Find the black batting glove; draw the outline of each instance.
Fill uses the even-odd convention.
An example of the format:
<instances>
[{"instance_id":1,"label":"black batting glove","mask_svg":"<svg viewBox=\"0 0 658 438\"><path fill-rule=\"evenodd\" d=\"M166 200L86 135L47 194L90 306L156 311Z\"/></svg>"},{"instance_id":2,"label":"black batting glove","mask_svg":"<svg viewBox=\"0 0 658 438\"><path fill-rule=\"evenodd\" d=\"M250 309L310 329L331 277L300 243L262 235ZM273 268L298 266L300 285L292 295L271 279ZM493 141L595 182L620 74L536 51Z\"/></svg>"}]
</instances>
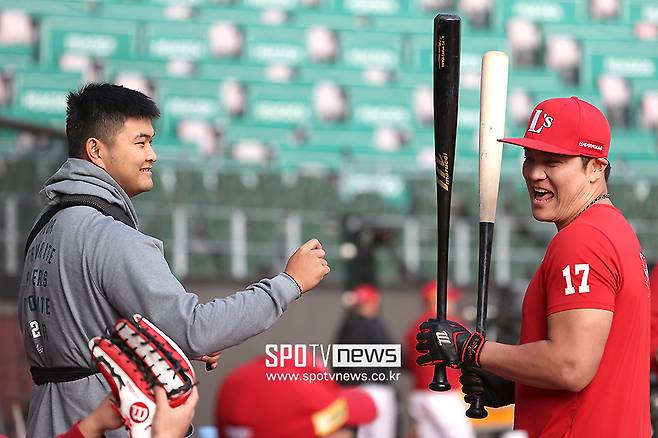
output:
<instances>
[{"instance_id":1,"label":"black batting glove","mask_svg":"<svg viewBox=\"0 0 658 438\"><path fill-rule=\"evenodd\" d=\"M515 402L515 383L479 368L471 367L463 368L460 381L464 395L464 399L467 403L471 403L475 400L476 396L480 396L483 401L485 406L496 408L509 405Z\"/></svg>"},{"instance_id":2,"label":"black batting glove","mask_svg":"<svg viewBox=\"0 0 658 438\"><path fill-rule=\"evenodd\" d=\"M423 355L417 358L418 365L434 365L439 364L455 368L480 366L479 357L485 340L481 334L476 332L472 333L460 324L449 320L441 321L431 319L419 325L420 330L416 337L417 341L416 350Z\"/></svg>"}]
</instances>

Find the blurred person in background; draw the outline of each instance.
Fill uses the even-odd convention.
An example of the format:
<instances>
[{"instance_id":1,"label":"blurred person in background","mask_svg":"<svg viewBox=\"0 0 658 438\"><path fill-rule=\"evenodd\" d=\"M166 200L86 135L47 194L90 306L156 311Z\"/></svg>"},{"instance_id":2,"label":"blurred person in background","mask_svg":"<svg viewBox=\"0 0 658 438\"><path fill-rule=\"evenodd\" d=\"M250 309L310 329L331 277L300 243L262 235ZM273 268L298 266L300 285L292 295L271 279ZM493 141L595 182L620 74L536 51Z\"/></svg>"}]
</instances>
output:
<instances>
[{"instance_id":1,"label":"blurred person in background","mask_svg":"<svg viewBox=\"0 0 658 438\"><path fill-rule=\"evenodd\" d=\"M392 344L393 340L381 317L381 294L377 288L369 284L359 284L351 290L344 293L342 299L346 311L345 316L339 328L335 343L340 344ZM360 368L335 368L333 372L358 374L367 376L366 381L339 381L343 385L353 385L357 384L372 397L377 406L378 416L372 423L360 428L357 438L393 438L396 433L397 403L395 391L390 381L379 381L377 376L383 373L388 375L390 368L367 367Z\"/></svg>"},{"instance_id":2,"label":"blurred person in background","mask_svg":"<svg viewBox=\"0 0 658 438\"><path fill-rule=\"evenodd\" d=\"M162 242L139 231L136 212L130 198L153 189L153 169L156 159L152 121L160 116L156 103L142 93L112 84L90 84L68 95L66 129L70 156L57 172L48 179L40 193L43 209L26 245L25 263L18 299L18 313L27 357L34 383L28 412L27 433L30 437L52 437L65 432L79 419L85 417L109 392L109 387L90 361L87 342L121 317L140 313L169 335L187 355L215 368L221 350L238 344L270 327L301 294L315 287L329 271L320 242L314 238L303 245L290 257L284 271L270 279L264 279L231 296L202 303L196 294L188 293L171 271L166 261ZM124 431L115 431L107 436L126 436Z\"/></svg>"},{"instance_id":3,"label":"blurred person in background","mask_svg":"<svg viewBox=\"0 0 658 438\"><path fill-rule=\"evenodd\" d=\"M465 409L460 389L459 376L459 370L447 368L447 376L452 389L447 392L437 392L429 389L428 385L433 379L433 367L424 367L416 364L416 335L420 324L429 319L436 317L437 309L437 282L433 280L424 284L421 289L421 299L424 313L409 326L405 338L405 368L413 375L413 388L410 393L408 403L409 413L413 422L412 426L413 431L409 438L475 438L473 427L464 414ZM447 318L463 324L455 310L458 303L462 296L462 292L450 284L447 291Z\"/></svg>"},{"instance_id":4,"label":"blurred person in background","mask_svg":"<svg viewBox=\"0 0 658 438\"><path fill-rule=\"evenodd\" d=\"M270 361L271 357L260 356L230 372L223 381L217 394L215 408L215 419L220 438L354 438L359 430L373 420L377 414L375 403L367 393L356 388L344 389L336 384L330 371L321 365L321 359L306 354L303 365L296 366L294 361L281 362L278 355L276 363Z\"/></svg>"}]
</instances>

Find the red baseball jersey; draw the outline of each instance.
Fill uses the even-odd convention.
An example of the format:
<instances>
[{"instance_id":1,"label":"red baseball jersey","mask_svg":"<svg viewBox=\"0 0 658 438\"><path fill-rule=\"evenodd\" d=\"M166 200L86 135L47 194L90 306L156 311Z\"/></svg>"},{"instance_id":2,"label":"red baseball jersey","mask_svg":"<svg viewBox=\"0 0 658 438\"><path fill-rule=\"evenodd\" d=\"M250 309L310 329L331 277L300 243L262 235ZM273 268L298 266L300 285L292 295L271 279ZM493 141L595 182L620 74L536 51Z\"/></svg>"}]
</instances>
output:
<instances>
[{"instance_id":1,"label":"red baseball jersey","mask_svg":"<svg viewBox=\"0 0 658 438\"><path fill-rule=\"evenodd\" d=\"M650 276L651 300L651 330L650 353L650 368L653 373L658 373L658 294L658 264L656 264L653 269Z\"/></svg>"},{"instance_id":2,"label":"red baseball jersey","mask_svg":"<svg viewBox=\"0 0 658 438\"><path fill-rule=\"evenodd\" d=\"M412 373L413 379L414 389L419 390L429 390L428 385L433 379L434 366L421 366L416 363L416 359L419 355L415 349L416 343L416 336L419 330L420 324L428 320L436 317L436 312L427 311L414 322L408 329L405 338L405 342L406 362L408 370ZM453 391L462 388L459 379L461 373L459 370L448 367L446 375ZM461 324L462 322L452 316L449 316L450 319Z\"/></svg>"},{"instance_id":3,"label":"red baseball jersey","mask_svg":"<svg viewBox=\"0 0 658 438\"><path fill-rule=\"evenodd\" d=\"M515 428L528 431L530 437L623 437L650 438L649 399L649 362L650 312L649 283L646 262L636 235L619 210L610 205L598 204L586 210L571 223L557 233L549 245L544 259L528 286L523 304L521 344L547 339L547 317L553 313L574 309L603 309L613 312L613 321L599 367L591 383L578 393L568 391L543 389L516 384Z\"/></svg>"}]
</instances>

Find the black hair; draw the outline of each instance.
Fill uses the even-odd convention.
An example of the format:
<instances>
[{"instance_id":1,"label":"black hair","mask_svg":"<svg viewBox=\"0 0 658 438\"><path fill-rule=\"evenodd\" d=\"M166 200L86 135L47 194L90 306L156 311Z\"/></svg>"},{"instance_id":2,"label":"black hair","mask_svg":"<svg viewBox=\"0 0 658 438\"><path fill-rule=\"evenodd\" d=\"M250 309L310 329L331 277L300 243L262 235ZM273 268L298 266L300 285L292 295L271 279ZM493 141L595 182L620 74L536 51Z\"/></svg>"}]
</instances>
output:
<instances>
[{"instance_id":1,"label":"black hair","mask_svg":"<svg viewBox=\"0 0 658 438\"><path fill-rule=\"evenodd\" d=\"M583 169L586 169L588 164L595 157L581 156L581 160ZM611 171L611 165L609 160L607 160L607 165L604 171L604 177L606 182L608 181Z\"/></svg>"},{"instance_id":2,"label":"black hair","mask_svg":"<svg viewBox=\"0 0 658 438\"><path fill-rule=\"evenodd\" d=\"M84 150L87 139L95 137L109 144L113 142L116 135L121 129L126 119L130 118L154 120L160 117L160 112L156 104L147 96L137 91L116 85L104 83L94 83L86 85L76 92L70 92L67 97L67 107L66 130L70 158L85 158Z\"/></svg>"}]
</instances>

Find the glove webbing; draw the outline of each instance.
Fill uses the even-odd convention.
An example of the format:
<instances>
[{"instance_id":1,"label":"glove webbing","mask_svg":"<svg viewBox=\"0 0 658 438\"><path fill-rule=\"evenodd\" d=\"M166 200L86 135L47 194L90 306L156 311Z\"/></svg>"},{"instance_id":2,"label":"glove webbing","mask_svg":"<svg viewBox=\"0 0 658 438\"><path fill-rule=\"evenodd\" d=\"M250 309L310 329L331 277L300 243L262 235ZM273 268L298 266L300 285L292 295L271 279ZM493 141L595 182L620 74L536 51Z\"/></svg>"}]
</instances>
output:
<instances>
[{"instance_id":1,"label":"glove webbing","mask_svg":"<svg viewBox=\"0 0 658 438\"><path fill-rule=\"evenodd\" d=\"M130 336L135 337L142 336L148 339L140 341L140 345L153 345L155 348L150 349L152 353L158 352L162 355L157 358L158 363L166 359L168 363L168 370L174 370L183 380L185 385L167 392L170 396L189 391L195 384L189 376L189 368L182 365L180 361L171 353L170 349L165 347L158 339L147 330L142 327L132 316L130 319L131 327L134 331ZM112 342L116 346L135 364L151 390L157 385L161 383L158 379L160 375L155 375L152 370L153 367L146 364L142 356L139 354L124 341L118 333L128 323L124 323L122 326L109 328L108 333L104 337Z\"/></svg>"}]
</instances>

